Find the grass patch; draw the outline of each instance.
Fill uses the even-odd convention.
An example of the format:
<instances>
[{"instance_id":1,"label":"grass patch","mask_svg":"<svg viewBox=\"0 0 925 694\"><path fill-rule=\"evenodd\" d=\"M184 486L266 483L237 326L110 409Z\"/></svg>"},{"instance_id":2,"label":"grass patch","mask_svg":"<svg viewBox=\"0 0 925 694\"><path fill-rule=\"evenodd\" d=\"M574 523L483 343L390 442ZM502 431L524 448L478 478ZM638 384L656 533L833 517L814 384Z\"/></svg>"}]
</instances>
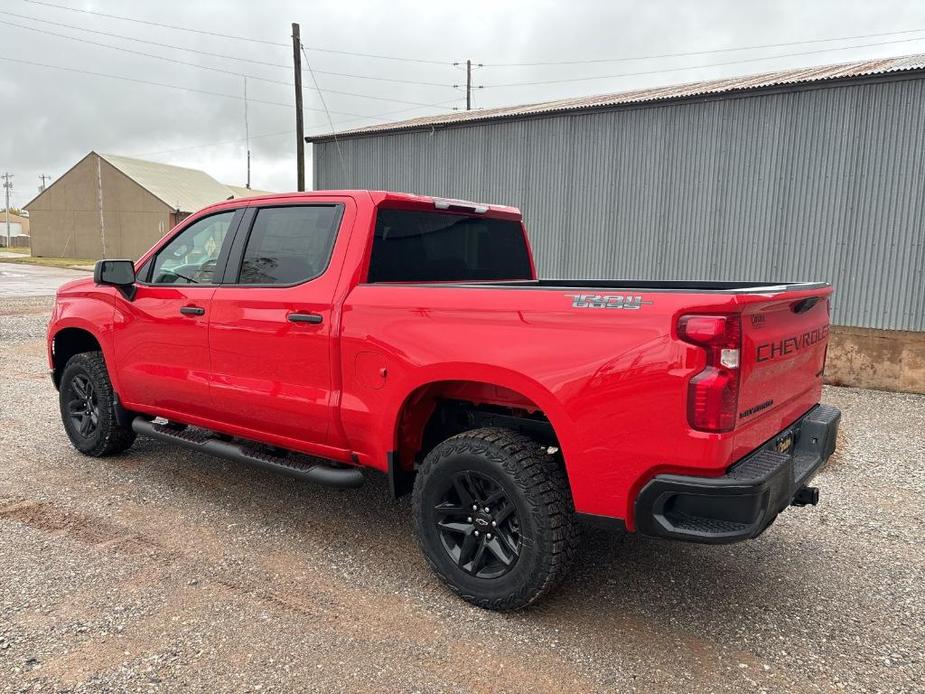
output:
<instances>
[{"instance_id":1,"label":"grass patch","mask_svg":"<svg viewBox=\"0 0 925 694\"><path fill-rule=\"evenodd\" d=\"M97 260L92 259L78 258L62 258L40 257L34 257L30 255L24 255L21 257L0 257L0 263L27 264L61 268L74 268L74 266L88 265L93 266Z\"/></svg>"},{"instance_id":2,"label":"grass patch","mask_svg":"<svg viewBox=\"0 0 925 694\"><path fill-rule=\"evenodd\" d=\"M27 247L14 247L8 248L4 247L0 247L0 251L5 252L10 252L25 255L31 255L31 249ZM0 232L2 232L2 220L0 220Z\"/></svg>"}]
</instances>

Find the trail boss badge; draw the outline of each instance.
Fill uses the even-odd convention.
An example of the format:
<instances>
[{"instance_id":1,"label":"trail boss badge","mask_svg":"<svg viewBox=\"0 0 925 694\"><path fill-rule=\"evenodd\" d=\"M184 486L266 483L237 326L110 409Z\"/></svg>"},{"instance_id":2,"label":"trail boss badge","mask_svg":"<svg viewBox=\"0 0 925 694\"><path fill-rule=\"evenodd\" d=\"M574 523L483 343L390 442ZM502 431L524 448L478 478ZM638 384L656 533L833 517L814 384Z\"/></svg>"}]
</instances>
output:
<instances>
[{"instance_id":1,"label":"trail boss badge","mask_svg":"<svg viewBox=\"0 0 925 694\"><path fill-rule=\"evenodd\" d=\"M644 301L642 296L638 295L610 295L588 294L580 294L576 295L565 295L572 300L572 308L579 308L614 309L636 310L640 309L643 305L651 305L653 302L649 300Z\"/></svg>"}]
</instances>

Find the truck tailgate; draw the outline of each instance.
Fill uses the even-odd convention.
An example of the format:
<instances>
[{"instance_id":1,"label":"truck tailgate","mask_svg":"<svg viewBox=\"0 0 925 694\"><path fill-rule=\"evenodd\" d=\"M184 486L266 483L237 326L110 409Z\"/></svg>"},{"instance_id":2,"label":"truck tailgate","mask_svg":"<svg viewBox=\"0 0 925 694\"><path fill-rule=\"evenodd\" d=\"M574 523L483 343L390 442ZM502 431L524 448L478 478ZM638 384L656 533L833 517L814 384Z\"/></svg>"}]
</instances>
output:
<instances>
[{"instance_id":1,"label":"truck tailgate","mask_svg":"<svg viewBox=\"0 0 925 694\"><path fill-rule=\"evenodd\" d=\"M742 336L741 379L739 390L736 447L754 447L778 433L819 401L829 333L829 289L821 289L816 292L802 292L765 301L753 301L745 305L741 317Z\"/></svg>"}]
</instances>

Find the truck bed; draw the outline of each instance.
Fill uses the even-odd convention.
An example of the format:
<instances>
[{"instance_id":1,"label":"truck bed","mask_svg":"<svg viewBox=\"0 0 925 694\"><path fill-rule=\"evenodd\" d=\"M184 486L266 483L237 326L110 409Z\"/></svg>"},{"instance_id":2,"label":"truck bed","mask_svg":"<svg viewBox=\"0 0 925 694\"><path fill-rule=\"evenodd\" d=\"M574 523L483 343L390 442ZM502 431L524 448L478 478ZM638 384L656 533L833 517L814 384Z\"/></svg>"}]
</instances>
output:
<instances>
[{"instance_id":1,"label":"truck bed","mask_svg":"<svg viewBox=\"0 0 925 694\"><path fill-rule=\"evenodd\" d=\"M624 279L537 279L527 280L461 282L414 282L388 283L406 285L443 287L449 285L458 288L495 288L579 290L593 289L650 291L661 292L713 293L739 294L752 293L761 294L821 289L830 285L823 282L772 282L708 281L686 280L669 281Z\"/></svg>"}]
</instances>

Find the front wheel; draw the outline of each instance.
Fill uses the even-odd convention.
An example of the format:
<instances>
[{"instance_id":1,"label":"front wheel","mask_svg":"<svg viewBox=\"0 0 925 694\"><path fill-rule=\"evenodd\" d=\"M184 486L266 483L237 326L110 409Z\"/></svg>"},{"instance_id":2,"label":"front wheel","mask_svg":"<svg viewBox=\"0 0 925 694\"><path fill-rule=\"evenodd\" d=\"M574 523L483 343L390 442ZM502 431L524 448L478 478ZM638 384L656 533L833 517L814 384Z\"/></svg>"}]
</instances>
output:
<instances>
[{"instance_id":1,"label":"front wheel","mask_svg":"<svg viewBox=\"0 0 925 694\"><path fill-rule=\"evenodd\" d=\"M428 561L444 582L457 594L480 607L497 610L519 609L529 605L555 587L565 576L578 547L579 535L567 480L559 461L546 453L545 447L524 435L503 428L482 428L453 436L435 447L427 456L416 477L413 497L414 515L419 542Z\"/></svg>"},{"instance_id":2,"label":"front wheel","mask_svg":"<svg viewBox=\"0 0 925 694\"><path fill-rule=\"evenodd\" d=\"M66 433L76 449L87 456L100 457L122 452L131 446L135 439L134 431L117 423L115 412L115 396L101 352L78 353L69 359L64 369L59 386L59 401L62 419Z\"/></svg>"}]
</instances>

